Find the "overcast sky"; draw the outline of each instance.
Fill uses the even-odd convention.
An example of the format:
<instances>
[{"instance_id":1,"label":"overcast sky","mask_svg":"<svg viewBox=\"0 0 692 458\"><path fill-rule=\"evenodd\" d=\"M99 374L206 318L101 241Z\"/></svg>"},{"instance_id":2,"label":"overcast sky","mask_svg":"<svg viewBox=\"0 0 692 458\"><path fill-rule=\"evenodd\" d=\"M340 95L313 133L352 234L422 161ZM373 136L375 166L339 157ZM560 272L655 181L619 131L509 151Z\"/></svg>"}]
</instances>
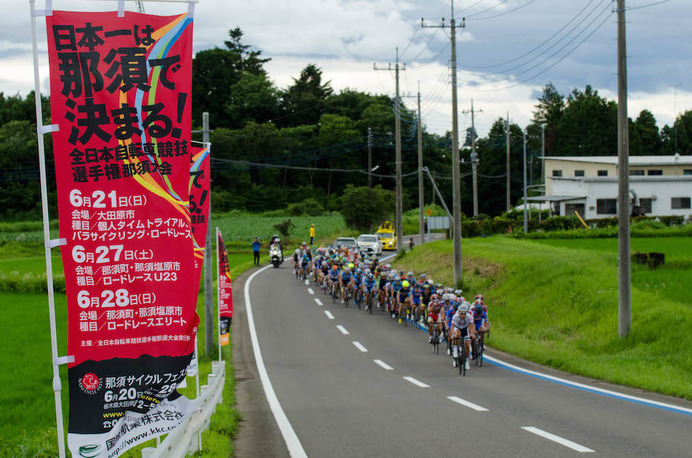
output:
<instances>
[{"instance_id":1,"label":"overcast sky","mask_svg":"<svg viewBox=\"0 0 692 458\"><path fill-rule=\"evenodd\" d=\"M414 109L420 81L423 121L429 131L441 134L451 129L450 22L452 3L448 0L198 0L195 10L194 51L222 46L229 30L238 26L244 32L243 42L262 52L263 56L272 59L265 67L278 88L287 88L307 64L316 64L337 92L347 88L374 94L395 95L394 72L374 70L373 64L382 69L395 64L397 47L402 68L400 85L405 105ZM589 84L604 97L617 100L617 28L614 0L456 0L454 4L457 26L465 16L465 27L457 29L459 124L462 129L471 125L469 110L474 99L476 129L484 136L495 120L506 116L523 127L528 123L545 83L552 82L564 96ZM652 110L660 128L672 122L676 114L692 108L692 29L684 22L692 16L692 0L627 0L627 33L629 116L635 119L643 108ZM5 1L0 19L0 91L6 95L27 94L33 87L29 0ZM52 0L54 10L116 11L117 0ZM41 92L48 93L47 56L45 52L45 23L42 18L37 21L39 34ZM144 2L146 13L172 15L187 11L187 5L179 3ZM126 10L136 11L135 2L127 0ZM37 9L45 8L45 0L35 0ZM421 28L421 17L429 27ZM438 28L444 18L446 29Z\"/></svg>"}]
</instances>

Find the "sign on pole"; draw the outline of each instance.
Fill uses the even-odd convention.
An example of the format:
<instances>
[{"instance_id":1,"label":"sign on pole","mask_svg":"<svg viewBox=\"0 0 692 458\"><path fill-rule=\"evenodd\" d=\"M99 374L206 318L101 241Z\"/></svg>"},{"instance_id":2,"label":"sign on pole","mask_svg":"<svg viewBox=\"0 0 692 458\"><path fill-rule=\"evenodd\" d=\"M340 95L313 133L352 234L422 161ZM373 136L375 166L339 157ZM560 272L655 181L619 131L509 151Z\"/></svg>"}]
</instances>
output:
<instances>
[{"instance_id":1,"label":"sign on pole","mask_svg":"<svg viewBox=\"0 0 692 458\"><path fill-rule=\"evenodd\" d=\"M75 358L68 366L70 405L68 444L74 456L116 456L138 443L158 436L176 427L195 407L177 392L193 353L198 320L195 308L197 293L192 231L188 204L190 175L190 107L192 48L192 16L157 16L126 12L122 18L116 12L94 13L53 11L46 19L50 70L52 122L60 129L53 133L58 201L60 236L66 243L61 249L65 273L68 310L68 355Z\"/></svg>"},{"instance_id":2,"label":"sign on pole","mask_svg":"<svg viewBox=\"0 0 692 458\"><path fill-rule=\"evenodd\" d=\"M232 287L229 262L225 245L223 241L221 232L217 229L218 274L218 288L219 320L220 346L224 346L230 344L230 329L233 312L233 306Z\"/></svg>"}]
</instances>

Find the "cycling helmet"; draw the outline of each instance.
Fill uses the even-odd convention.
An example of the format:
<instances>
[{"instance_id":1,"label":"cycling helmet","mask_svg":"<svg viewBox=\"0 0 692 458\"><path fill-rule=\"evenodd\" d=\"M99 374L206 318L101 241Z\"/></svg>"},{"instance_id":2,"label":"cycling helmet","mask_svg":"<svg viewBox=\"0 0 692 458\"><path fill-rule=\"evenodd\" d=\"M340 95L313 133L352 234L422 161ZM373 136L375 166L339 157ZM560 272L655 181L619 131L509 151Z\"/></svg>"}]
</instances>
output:
<instances>
[{"instance_id":1,"label":"cycling helmet","mask_svg":"<svg viewBox=\"0 0 692 458\"><path fill-rule=\"evenodd\" d=\"M401 281L401 277L397 275L394 277L394 281Z\"/></svg>"},{"instance_id":2,"label":"cycling helmet","mask_svg":"<svg viewBox=\"0 0 692 458\"><path fill-rule=\"evenodd\" d=\"M424 289L429 289L430 287L430 285L426 283L424 283L423 286Z\"/></svg>"},{"instance_id":3,"label":"cycling helmet","mask_svg":"<svg viewBox=\"0 0 692 458\"><path fill-rule=\"evenodd\" d=\"M402 283L402 285L404 288L409 287L409 282L405 280Z\"/></svg>"},{"instance_id":4,"label":"cycling helmet","mask_svg":"<svg viewBox=\"0 0 692 458\"><path fill-rule=\"evenodd\" d=\"M449 293L453 292L453 289L450 287L446 287L444 288L445 292Z\"/></svg>"},{"instance_id":5,"label":"cycling helmet","mask_svg":"<svg viewBox=\"0 0 692 458\"><path fill-rule=\"evenodd\" d=\"M460 289L458 289L454 291L454 293L455 295L460 296L461 295L463 291Z\"/></svg>"},{"instance_id":6,"label":"cycling helmet","mask_svg":"<svg viewBox=\"0 0 692 458\"><path fill-rule=\"evenodd\" d=\"M446 302L450 300L450 295L448 293L445 293L442 295L442 299Z\"/></svg>"},{"instance_id":7,"label":"cycling helmet","mask_svg":"<svg viewBox=\"0 0 692 458\"><path fill-rule=\"evenodd\" d=\"M456 301L457 297L452 293L449 293L449 297L450 301Z\"/></svg>"},{"instance_id":8,"label":"cycling helmet","mask_svg":"<svg viewBox=\"0 0 692 458\"><path fill-rule=\"evenodd\" d=\"M300 254L300 249L296 249L295 252L295 254Z\"/></svg>"},{"instance_id":9,"label":"cycling helmet","mask_svg":"<svg viewBox=\"0 0 692 458\"><path fill-rule=\"evenodd\" d=\"M413 272L412 271L408 271L406 275L407 275L407 277L413 276Z\"/></svg>"},{"instance_id":10,"label":"cycling helmet","mask_svg":"<svg viewBox=\"0 0 692 458\"><path fill-rule=\"evenodd\" d=\"M469 311L469 309L468 302L465 302L461 304L458 309L459 311L465 313Z\"/></svg>"},{"instance_id":11,"label":"cycling helmet","mask_svg":"<svg viewBox=\"0 0 692 458\"><path fill-rule=\"evenodd\" d=\"M348 273L350 272L350 269L348 267L344 267L343 272Z\"/></svg>"},{"instance_id":12,"label":"cycling helmet","mask_svg":"<svg viewBox=\"0 0 692 458\"><path fill-rule=\"evenodd\" d=\"M403 276L402 277L404 276L404 271L402 270L399 271L399 276Z\"/></svg>"},{"instance_id":13,"label":"cycling helmet","mask_svg":"<svg viewBox=\"0 0 692 458\"><path fill-rule=\"evenodd\" d=\"M392 265L391 267L391 264L386 264L386 266L384 266L388 269L391 269Z\"/></svg>"},{"instance_id":14,"label":"cycling helmet","mask_svg":"<svg viewBox=\"0 0 692 458\"><path fill-rule=\"evenodd\" d=\"M353 264L352 262L348 264L349 269L350 268L354 268L355 267L354 262Z\"/></svg>"},{"instance_id":15,"label":"cycling helmet","mask_svg":"<svg viewBox=\"0 0 692 458\"><path fill-rule=\"evenodd\" d=\"M369 279L373 279L374 277L374 275L370 272L368 272L367 275Z\"/></svg>"},{"instance_id":16,"label":"cycling helmet","mask_svg":"<svg viewBox=\"0 0 692 458\"><path fill-rule=\"evenodd\" d=\"M445 292L441 289L436 289L435 292L438 296L442 296L444 293Z\"/></svg>"},{"instance_id":17,"label":"cycling helmet","mask_svg":"<svg viewBox=\"0 0 692 458\"><path fill-rule=\"evenodd\" d=\"M420 276L421 279L426 279L427 277L428 276L424 273L423 272Z\"/></svg>"}]
</instances>

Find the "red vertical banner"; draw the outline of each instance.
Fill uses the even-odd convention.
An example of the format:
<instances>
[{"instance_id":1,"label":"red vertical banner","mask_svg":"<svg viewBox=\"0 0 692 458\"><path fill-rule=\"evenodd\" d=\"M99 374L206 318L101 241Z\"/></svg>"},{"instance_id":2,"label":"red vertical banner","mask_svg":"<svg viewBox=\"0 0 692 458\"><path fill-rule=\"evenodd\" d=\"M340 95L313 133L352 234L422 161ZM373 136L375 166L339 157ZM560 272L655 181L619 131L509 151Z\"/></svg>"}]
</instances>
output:
<instances>
[{"instance_id":1,"label":"red vertical banner","mask_svg":"<svg viewBox=\"0 0 692 458\"><path fill-rule=\"evenodd\" d=\"M54 11L47 19L52 121L59 129L53 134L58 200L60 237L66 241L61 250L65 272L68 313L68 355L75 358L68 366L70 405L68 444L74 456L116 456L140 442L161 435L178 425L195 406L176 392L193 352L197 327L195 273L189 203L191 112L192 18L186 14L166 17L126 12L122 18L116 12L92 13Z\"/></svg>"},{"instance_id":2,"label":"red vertical banner","mask_svg":"<svg viewBox=\"0 0 692 458\"><path fill-rule=\"evenodd\" d=\"M199 288L203 264L209 219L210 177L210 147L203 148L193 147L190 167L189 192L189 204L193 245L197 292Z\"/></svg>"},{"instance_id":3,"label":"red vertical banner","mask_svg":"<svg viewBox=\"0 0 692 458\"><path fill-rule=\"evenodd\" d=\"M233 300L229 261L226 248L222 238L222 233L217 229L218 277L218 296L220 345L223 346L230 344L230 330L233 312Z\"/></svg>"}]
</instances>

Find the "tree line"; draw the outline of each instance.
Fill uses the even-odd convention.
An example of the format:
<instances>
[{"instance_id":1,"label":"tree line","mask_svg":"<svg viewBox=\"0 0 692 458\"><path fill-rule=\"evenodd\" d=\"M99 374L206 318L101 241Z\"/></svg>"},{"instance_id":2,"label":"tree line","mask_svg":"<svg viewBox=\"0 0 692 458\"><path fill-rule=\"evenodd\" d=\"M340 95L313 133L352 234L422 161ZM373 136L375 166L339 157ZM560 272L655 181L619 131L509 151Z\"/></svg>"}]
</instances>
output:
<instances>
[{"instance_id":1,"label":"tree line","mask_svg":"<svg viewBox=\"0 0 692 458\"><path fill-rule=\"evenodd\" d=\"M391 96L365 93L351 87L336 93L317 65L308 63L287 88L277 88L263 66L271 60L243 42L243 32L237 28L230 30L224 46L198 52L193 58L192 105L194 130L201 131L202 112L209 112L212 149L212 204L214 211L243 210L258 212L288 209L294 214L318 214L325 211L344 211L344 205L354 205L353 196L370 195L357 190L371 183L380 193L394 190L395 116L402 121L402 142L404 211L417 204L417 128L422 128L424 164L430 170L446 202L451 206L451 131L442 136L426 131L406 105L396 108ZM540 181L541 134L544 130L546 156L600 156L617 154L617 105L589 86L564 96L549 82L537 101L531 124L526 125L530 176L536 184ZM7 96L0 92L0 213L4 219L36 219L40 214L34 94ZM462 148L462 212L472 214L470 149L472 136L477 135L479 212L495 216L505 211L506 155L506 120L497 118L485 138L468 129ZM692 110L680 114L672 125L659 129L652 113L646 109L630 122L630 155L692 154ZM510 123L511 200L514 205L522 195L522 127L514 123ZM45 136L51 208L55 213L55 197L50 136ZM382 202L380 211L385 218L393 213L393 198L379 197L371 202ZM425 203L440 203L429 182L425 184ZM49 123L50 111L48 97L41 100L45 123ZM368 171L369 156L375 171ZM199 131L192 138L203 139Z\"/></svg>"}]
</instances>

